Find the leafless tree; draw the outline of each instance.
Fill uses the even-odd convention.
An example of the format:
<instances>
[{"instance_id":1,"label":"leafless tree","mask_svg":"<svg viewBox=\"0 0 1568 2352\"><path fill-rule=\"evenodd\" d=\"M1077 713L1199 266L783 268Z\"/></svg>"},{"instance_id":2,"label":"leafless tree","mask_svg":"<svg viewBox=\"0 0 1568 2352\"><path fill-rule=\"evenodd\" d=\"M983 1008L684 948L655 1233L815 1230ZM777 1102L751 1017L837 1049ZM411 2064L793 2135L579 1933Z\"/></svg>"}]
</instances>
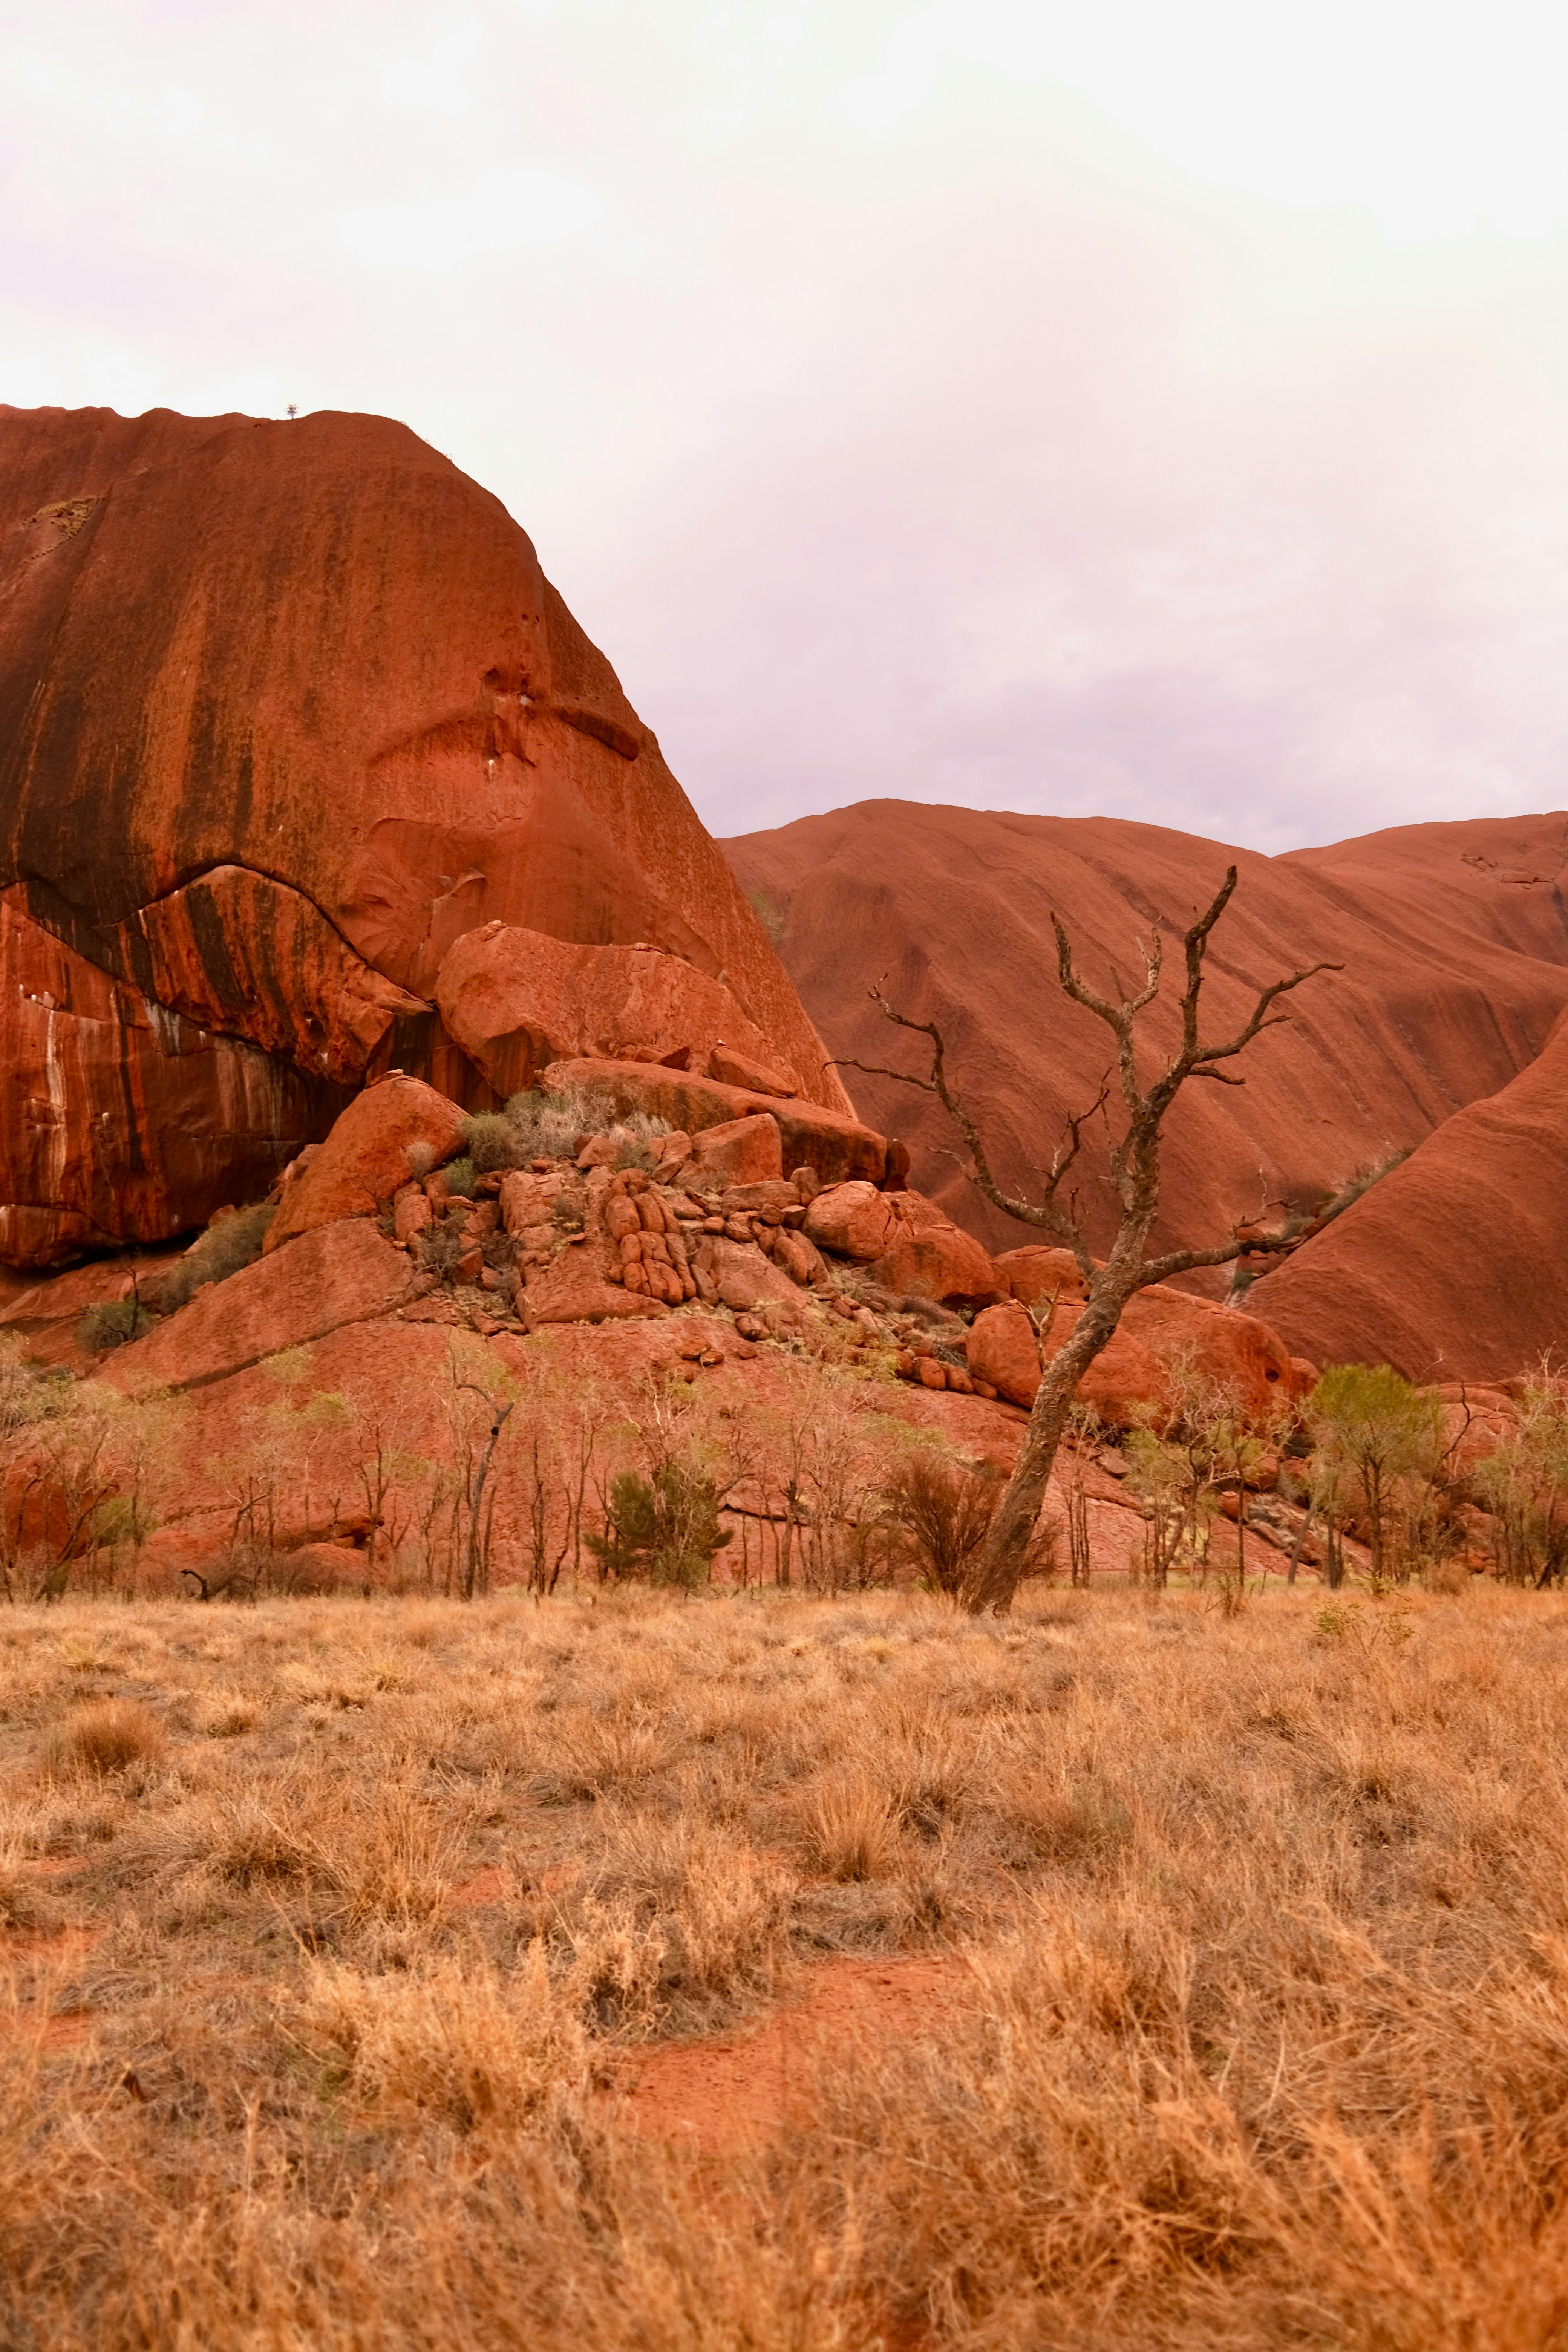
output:
<instances>
[{"instance_id":1,"label":"leafless tree","mask_svg":"<svg viewBox=\"0 0 1568 2352\"><path fill-rule=\"evenodd\" d=\"M1139 1077L1140 1018L1160 994L1163 948L1158 925L1142 950L1145 971L1143 986L1130 993L1112 973L1119 995L1106 998L1089 986L1077 969L1067 930L1053 913L1059 984L1068 997L1093 1014L1112 1034L1116 1057L1089 1108L1068 1118L1036 1201L1008 1193L993 1176L981 1134L949 1080L941 1030L899 1013L878 986L870 993L890 1023L930 1039L931 1057L929 1076L848 1065L921 1088L938 1097L965 1140L969 1178L992 1204L1074 1252L1088 1295L1075 1328L1047 1362L1016 1468L993 1519L966 1591L973 1612L1006 1610L1026 1569L1034 1529L1081 1377L1111 1339L1128 1301L1141 1289L1194 1269L1229 1263L1246 1252L1284 1250L1289 1242L1249 1228L1209 1248L1147 1252L1160 1202L1162 1130L1180 1090L1193 1078L1239 1087L1245 1079L1221 1066L1240 1055L1264 1030L1287 1019L1279 1001L1319 972L1342 967L1321 963L1276 981L1261 991L1242 1027L1223 1042L1205 1043L1200 1027L1201 996L1208 940L1237 886L1234 866L1212 902L1183 935L1184 968L1180 1044L1145 1087ZM1103 1112L1106 1120L1108 1171L1121 1210L1115 1237L1103 1263L1092 1257L1072 1178L1092 1122ZM1112 1092L1120 1096L1120 1111L1112 1124Z\"/></svg>"}]
</instances>

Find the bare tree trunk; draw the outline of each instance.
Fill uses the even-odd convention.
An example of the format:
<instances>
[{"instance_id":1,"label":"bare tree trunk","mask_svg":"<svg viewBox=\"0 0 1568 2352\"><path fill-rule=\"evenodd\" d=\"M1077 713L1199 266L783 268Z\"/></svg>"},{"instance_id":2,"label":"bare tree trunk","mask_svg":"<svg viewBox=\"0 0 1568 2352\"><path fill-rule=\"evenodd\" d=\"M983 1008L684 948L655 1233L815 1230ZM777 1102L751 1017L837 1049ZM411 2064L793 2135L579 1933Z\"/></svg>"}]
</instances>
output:
<instances>
[{"instance_id":1,"label":"bare tree trunk","mask_svg":"<svg viewBox=\"0 0 1568 2352\"><path fill-rule=\"evenodd\" d=\"M1077 1327L1044 1369L1019 1456L977 1558L964 1601L972 1614L1006 1612L1023 1575L1034 1531L1083 1374L1113 1337L1124 1300L1109 1291L1098 1300L1092 1295Z\"/></svg>"}]
</instances>

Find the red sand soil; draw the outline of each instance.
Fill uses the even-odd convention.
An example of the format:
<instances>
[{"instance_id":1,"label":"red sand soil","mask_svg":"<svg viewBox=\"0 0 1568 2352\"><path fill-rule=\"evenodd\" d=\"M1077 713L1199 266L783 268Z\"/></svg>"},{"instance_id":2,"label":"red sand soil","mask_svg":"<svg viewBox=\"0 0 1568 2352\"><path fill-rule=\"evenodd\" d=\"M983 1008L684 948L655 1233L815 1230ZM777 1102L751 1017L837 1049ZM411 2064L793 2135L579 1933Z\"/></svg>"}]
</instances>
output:
<instances>
[{"instance_id":1,"label":"red sand soil","mask_svg":"<svg viewBox=\"0 0 1568 2352\"><path fill-rule=\"evenodd\" d=\"M636 2133L684 2140L703 2155L720 2155L761 2145L796 2115L822 2063L896 2035L908 2039L973 1995L970 1964L961 1955L882 1959L838 1958L815 1966L802 1991L751 2032L662 2045L637 2053L624 2060L618 2085L621 2120Z\"/></svg>"}]
</instances>

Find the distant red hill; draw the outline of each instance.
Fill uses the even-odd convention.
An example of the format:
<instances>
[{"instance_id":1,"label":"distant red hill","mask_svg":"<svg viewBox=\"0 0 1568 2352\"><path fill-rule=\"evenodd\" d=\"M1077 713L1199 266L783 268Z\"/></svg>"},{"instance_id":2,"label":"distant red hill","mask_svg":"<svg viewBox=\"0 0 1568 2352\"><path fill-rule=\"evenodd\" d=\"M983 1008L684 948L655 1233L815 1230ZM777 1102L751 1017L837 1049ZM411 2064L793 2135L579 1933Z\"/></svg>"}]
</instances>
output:
<instances>
[{"instance_id":1,"label":"distant red hill","mask_svg":"<svg viewBox=\"0 0 1568 2352\"><path fill-rule=\"evenodd\" d=\"M1246 1088L1190 1087L1172 1118L1160 1239L1172 1244L1215 1238L1266 1204L1311 1211L1358 1174L1402 1151L1415 1154L1254 1290L1258 1310L1303 1354L1387 1358L1415 1376L1497 1378L1568 1334L1568 1029L1544 1052L1568 998L1568 818L1563 814L1406 827L1272 859L1145 824L959 810L878 801L722 845L834 1055L913 1068L919 1056L867 1001L875 980L913 1017L937 1020L1004 1180L1026 1190L1068 1111L1091 1100L1107 1060L1104 1032L1057 990L1049 913L1059 912L1091 979L1134 968L1137 939L1157 917L1169 934L1184 925L1236 862L1241 885L1214 946L1206 1000L1212 1030L1237 1023L1256 987L1294 966L1329 961L1345 967L1300 992L1290 1024L1261 1037L1247 1057ZM1021 1230L984 1203L943 1155L952 1141L938 1106L914 1092L846 1070L862 1114L910 1144L914 1181L994 1248L1018 1241ZM1084 1188L1095 1232L1110 1231L1111 1202L1102 1182Z\"/></svg>"}]
</instances>

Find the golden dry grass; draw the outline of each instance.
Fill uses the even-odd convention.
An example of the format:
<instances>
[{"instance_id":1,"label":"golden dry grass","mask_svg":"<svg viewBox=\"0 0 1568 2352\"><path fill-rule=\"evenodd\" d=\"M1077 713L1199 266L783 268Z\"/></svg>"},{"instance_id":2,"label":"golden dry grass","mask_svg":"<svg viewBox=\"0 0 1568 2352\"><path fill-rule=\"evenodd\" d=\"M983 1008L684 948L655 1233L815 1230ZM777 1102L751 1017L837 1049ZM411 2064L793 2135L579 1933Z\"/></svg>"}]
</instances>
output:
<instances>
[{"instance_id":1,"label":"golden dry grass","mask_svg":"<svg viewBox=\"0 0 1568 2352\"><path fill-rule=\"evenodd\" d=\"M1273 1595L1230 1621L1196 1595L1037 1594L1010 1622L975 1624L921 1598L822 1603L784 1597L284 1603L243 1610L80 1604L0 1617L0 1907L7 1969L0 2020L0 2341L23 2352L263 2347L272 2352L721 2347L1348 2347L1381 2352L1496 2352L1568 2342L1568 1602L1479 1591L1323 1614L1321 1597ZM617 2052L762 2015L826 1953L965 1955L919 2032L824 2050L816 2085L772 2145L715 2163L630 2130L613 2094ZM80 1727L112 1706L147 1736L118 1762Z\"/></svg>"}]
</instances>

